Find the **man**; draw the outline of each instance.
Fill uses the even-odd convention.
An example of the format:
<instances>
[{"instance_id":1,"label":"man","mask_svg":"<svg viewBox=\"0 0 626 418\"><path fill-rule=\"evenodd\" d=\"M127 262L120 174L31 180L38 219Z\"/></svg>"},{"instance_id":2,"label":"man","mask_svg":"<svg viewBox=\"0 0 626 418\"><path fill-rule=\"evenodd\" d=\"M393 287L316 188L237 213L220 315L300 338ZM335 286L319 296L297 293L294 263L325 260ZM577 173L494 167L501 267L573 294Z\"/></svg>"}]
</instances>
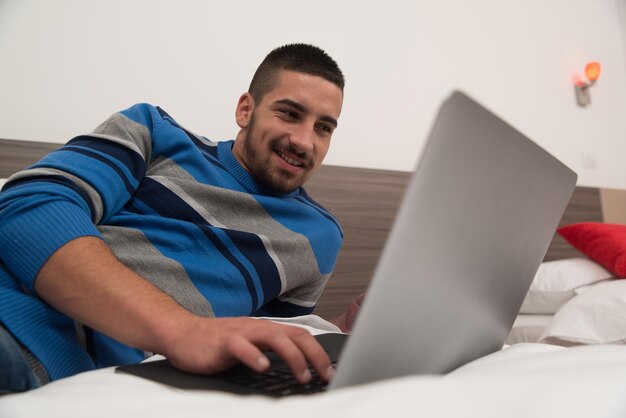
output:
<instances>
[{"instance_id":1,"label":"man","mask_svg":"<svg viewBox=\"0 0 626 418\"><path fill-rule=\"evenodd\" d=\"M312 378L306 363L310 363L324 380L330 380L334 372L324 351L305 330L245 316L293 316L311 313L336 260L343 235L335 219L307 195L301 185L321 166L342 108L344 78L335 61L317 47L295 43L272 51L256 71L248 91L238 100L235 117L240 130L235 141L213 143L184 129L162 109L141 103L112 116L89 135L79 136L26 170L11 177L0 195L0 356L16 373L5 377L1 390L27 390L43 383L94 368L141 361L147 353L162 353L178 368L195 373L214 373L240 362L262 373L270 365L262 350L273 350L287 362L297 379L304 383ZM333 321L347 332L358 308L356 301L347 313Z\"/></svg>"}]
</instances>

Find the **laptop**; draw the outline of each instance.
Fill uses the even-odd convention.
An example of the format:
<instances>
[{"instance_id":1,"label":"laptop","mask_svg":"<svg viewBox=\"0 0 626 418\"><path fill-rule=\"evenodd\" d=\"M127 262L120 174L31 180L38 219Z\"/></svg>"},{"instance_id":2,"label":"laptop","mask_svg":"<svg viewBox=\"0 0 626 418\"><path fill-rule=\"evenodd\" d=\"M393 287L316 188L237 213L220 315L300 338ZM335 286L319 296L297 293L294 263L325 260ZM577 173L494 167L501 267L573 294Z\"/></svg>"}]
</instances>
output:
<instances>
[{"instance_id":1,"label":"laptop","mask_svg":"<svg viewBox=\"0 0 626 418\"><path fill-rule=\"evenodd\" d=\"M305 387L293 381L294 389L285 389L274 380L284 366L278 358L272 359L271 373L257 374L240 365L217 375L195 375L176 370L166 360L120 367L118 370L183 388L223 390L236 393L263 393L275 396L326 389L331 390L400 376L418 374L445 374L473 360L501 349L509 333L533 278L543 258L576 184L577 175L554 157L462 92L456 91L443 103L405 194L351 335L326 334L316 337L337 364L335 377L328 387L315 382Z\"/></svg>"}]
</instances>

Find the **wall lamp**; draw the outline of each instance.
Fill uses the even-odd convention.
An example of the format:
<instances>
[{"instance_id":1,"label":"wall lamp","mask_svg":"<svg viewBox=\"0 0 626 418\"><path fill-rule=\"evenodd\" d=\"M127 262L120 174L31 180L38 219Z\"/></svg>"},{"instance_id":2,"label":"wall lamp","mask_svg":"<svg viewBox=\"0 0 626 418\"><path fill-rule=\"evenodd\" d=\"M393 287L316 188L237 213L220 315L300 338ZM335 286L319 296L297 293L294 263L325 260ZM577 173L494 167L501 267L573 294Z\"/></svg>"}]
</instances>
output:
<instances>
[{"instance_id":1,"label":"wall lamp","mask_svg":"<svg viewBox=\"0 0 626 418\"><path fill-rule=\"evenodd\" d=\"M596 62L591 62L586 65L585 70L585 75L588 81L578 80L575 84L576 98L578 106L585 107L591 103L590 91L590 87L594 85L596 81L599 77L601 72L601 68L600 63Z\"/></svg>"}]
</instances>

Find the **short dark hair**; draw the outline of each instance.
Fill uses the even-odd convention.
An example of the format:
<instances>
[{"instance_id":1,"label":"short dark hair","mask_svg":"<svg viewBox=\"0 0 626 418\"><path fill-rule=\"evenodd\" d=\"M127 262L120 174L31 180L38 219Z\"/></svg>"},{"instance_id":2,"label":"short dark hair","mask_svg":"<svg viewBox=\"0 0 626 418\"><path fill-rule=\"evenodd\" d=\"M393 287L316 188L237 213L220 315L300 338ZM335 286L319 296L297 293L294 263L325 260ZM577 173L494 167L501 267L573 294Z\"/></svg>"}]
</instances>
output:
<instances>
[{"instance_id":1,"label":"short dark hair","mask_svg":"<svg viewBox=\"0 0 626 418\"><path fill-rule=\"evenodd\" d=\"M300 43L295 43L282 46L275 49L268 54L257 69L253 77L249 88L249 92L257 103L261 101L263 97L266 93L274 88L279 70L287 70L304 73L321 77L339 87L343 93L345 82L344 77L336 62L324 51L316 46Z\"/></svg>"}]
</instances>

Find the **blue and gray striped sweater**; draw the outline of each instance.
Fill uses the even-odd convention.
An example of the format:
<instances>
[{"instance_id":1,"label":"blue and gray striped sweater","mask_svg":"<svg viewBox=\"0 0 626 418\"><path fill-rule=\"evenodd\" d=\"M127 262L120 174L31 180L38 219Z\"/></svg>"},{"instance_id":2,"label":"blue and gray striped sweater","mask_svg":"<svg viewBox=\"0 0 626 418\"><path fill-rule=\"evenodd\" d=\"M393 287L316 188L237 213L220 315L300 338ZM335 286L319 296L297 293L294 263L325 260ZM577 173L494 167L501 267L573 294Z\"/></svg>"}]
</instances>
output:
<instances>
[{"instance_id":1,"label":"blue and gray striped sweater","mask_svg":"<svg viewBox=\"0 0 626 418\"><path fill-rule=\"evenodd\" d=\"M139 361L145 354L94 331L86 330L87 341L81 344L82 327L35 296L34 281L39 270L53 252L71 240L83 236L100 236L123 263L166 292L190 311L202 316L294 316L311 313L334 267L342 238L342 232L336 220L301 188L289 194L277 194L257 183L239 164L231 152L233 141L213 143L184 129L160 108L141 103L112 116L89 135L76 137L29 168L12 176L0 195L0 322L44 364L52 380L90 369Z\"/></svg>"}]
</instances>

